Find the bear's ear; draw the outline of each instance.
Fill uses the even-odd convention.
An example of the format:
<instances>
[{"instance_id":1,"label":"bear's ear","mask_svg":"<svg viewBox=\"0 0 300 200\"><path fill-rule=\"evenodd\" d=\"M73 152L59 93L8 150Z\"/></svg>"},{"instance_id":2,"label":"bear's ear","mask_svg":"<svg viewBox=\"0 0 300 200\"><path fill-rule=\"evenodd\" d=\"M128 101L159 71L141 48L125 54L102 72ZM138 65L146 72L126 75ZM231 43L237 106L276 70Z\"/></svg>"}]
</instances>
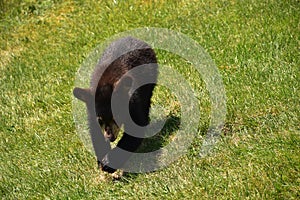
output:
<instances>
[{"instance_id":1,"label":"bear's ear","mask_svg":"<svg viewBox=\"0 0 300 200\"><path fill-rule=\"evenodd\" d=\"M85 88L80 88L76 87L73 89L73 93L75 97L82 101L87 103L90 99L92 97L91 90L89 88L83 89Z\"/></svg>"}]
</instances>

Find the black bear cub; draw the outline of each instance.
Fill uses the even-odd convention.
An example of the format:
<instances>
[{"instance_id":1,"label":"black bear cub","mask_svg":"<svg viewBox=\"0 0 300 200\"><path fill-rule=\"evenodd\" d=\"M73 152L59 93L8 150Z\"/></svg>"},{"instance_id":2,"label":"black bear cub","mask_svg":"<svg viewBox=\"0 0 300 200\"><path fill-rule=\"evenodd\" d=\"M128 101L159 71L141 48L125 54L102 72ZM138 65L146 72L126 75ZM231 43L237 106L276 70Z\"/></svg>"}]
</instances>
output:
<instances>
[{"instance_id":1,"label":"black bear cub","mask_svg":"<svg viewBox=\"0 0 300 200\"><path fill-rule=\"evenodd\" d=\"M107 172L112 173L117 169L121 168L130 157L130 153L125 154L120 152L132 152L136 151L142 142L144 133L142 132L136 137L126 133L128 119L122 118L122 112L127 109L133 122L137 125L143 127L149 124L149 111L151 100L153 90L155 86L154 82L137 87L146 77L156 81L157 77L157 60L154 50L146 43L132 37L125 37L112 42L106 49L102 55L92 75L89 89L75 88L73 92L75 97L85 102L88 108L91 99L95 101L93 105L95 106L95 115L102 130L106 141L113 142L117 137L120 126L123 126L124 132L122 137L115 148L109 149L101 155L102 159L98 157L98 163L102 170ZM129 99L129 104L125 109L123 105L114 109L118 112L112 112L112 95L114 91L120 98ZM142 73L131 75L129 71L139 66L143 67ZM119 115L120 123L116 123L114 114ZM96 149L98 144L93 144ZM132 92L132 88L138 88Z\"/></svg>"}]
</instances>

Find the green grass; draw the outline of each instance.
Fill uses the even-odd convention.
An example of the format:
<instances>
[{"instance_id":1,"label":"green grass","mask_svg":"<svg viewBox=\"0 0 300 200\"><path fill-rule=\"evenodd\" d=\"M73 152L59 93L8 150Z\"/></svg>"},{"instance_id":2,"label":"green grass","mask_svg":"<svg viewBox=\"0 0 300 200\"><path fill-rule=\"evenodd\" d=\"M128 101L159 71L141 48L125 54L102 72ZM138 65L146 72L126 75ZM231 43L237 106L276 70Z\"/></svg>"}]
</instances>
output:
<instances>
[{"instance_id":1,"label":"green grass","mask_svg":"<svg viewBox=\"0 0 300 200\"><path fill-rule=\"evenodd\" d=\"M16 0L8 2L0 1L0 90L0 195L1 199L177 199L300 199L300 157L300 108L300 61L299 49L300 45L300 4L299 0L279 1L260 1L256 0L230 1L215 0L206 2L193 0L181 1L114 1L71 1L49 0L45 1L31 0L21 1ZM87 151L76 133L72 115L72 90L74 83L75 73L89 53L99 44L114 34L140 27L162 27L182 32L197 41L211 55L219 69L223 79L227 97L227 119L222 138L213 155L203 158L198 157L201 146L201 135L205 134L207 128L209 107L206 91L201 81L193 82L198 75L194 74L190 79L201 102L201 111L204 117L199 126L199 132L187 154L167 168L156 172L144 174L128 174L118 181L114 181L97 169L94 156ZM164 52L158 51L160 63L171 65L187 77L189 64ZM174 109L175 117L180 116L171 95L160 95L163 90L158 90L155 97L157 102L164 102ZM177 122L165 131L176 129Z\"/></svg>"}]
</instances>

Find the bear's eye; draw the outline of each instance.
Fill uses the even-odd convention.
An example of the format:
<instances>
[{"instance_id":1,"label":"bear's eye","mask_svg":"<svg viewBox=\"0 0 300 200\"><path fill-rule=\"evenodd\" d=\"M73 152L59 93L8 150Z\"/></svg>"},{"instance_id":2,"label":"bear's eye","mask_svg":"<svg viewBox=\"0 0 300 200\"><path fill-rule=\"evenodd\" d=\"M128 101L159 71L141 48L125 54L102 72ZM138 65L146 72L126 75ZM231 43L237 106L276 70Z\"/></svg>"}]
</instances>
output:
<instances>
[{"instance_id":1,"label":"bear's eye","mask_svg":"<svg viewBox=\"0 0 300 200\"><path fill-rule=\"evenodd\" d=\"M100 126L103 126L104 124L104 122L101 117L97 117L98 122Z\"/></svg>"}]
</instances>

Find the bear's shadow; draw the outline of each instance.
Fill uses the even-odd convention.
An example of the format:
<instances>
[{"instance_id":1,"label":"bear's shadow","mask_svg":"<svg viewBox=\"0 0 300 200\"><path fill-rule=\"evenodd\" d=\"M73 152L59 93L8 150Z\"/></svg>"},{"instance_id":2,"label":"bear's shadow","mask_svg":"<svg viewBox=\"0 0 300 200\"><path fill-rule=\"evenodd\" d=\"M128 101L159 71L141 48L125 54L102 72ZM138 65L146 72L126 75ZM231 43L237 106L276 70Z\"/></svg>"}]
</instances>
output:
<instances>
[{"instance_id":1,"label":"bear's shadow","mask_svg":"<svg viewBox=\"0 0 300 200\"><path fill-rule=\"evenodd\" d=\"M139 153L152 152L161 148L167 144L169 140L169 138L175 131L179 129L180 125L180 119L178 116L170 115L169 115L166 120L164 125L161 131L156 134L155 135L144 139L141 145L137 151L135 151ZM154 122L154 125L155 127L155 123L160 124L160 121L156 122Z\"/></svg>"},{"instance_id":2,"label":"bear's shadow","mask_svg":"<svg viewBox=\"0 0 300 200\"><path fill-rule=\"evenodd\" d=\"M171 137L180 127L180 117L172 115L169 115L166 120L162 130L153 136L144 139L141 145L137 151L135 152L140 153L153 152L165 146L169 143L170 139L170 135ZM131 179L134 179L139 176L140 173L131 173L125 172L123 175L118 181L127 182ZM161 122L159 121L157 122L153 122L159 124Z\"/></svg>"}]
</instances>

